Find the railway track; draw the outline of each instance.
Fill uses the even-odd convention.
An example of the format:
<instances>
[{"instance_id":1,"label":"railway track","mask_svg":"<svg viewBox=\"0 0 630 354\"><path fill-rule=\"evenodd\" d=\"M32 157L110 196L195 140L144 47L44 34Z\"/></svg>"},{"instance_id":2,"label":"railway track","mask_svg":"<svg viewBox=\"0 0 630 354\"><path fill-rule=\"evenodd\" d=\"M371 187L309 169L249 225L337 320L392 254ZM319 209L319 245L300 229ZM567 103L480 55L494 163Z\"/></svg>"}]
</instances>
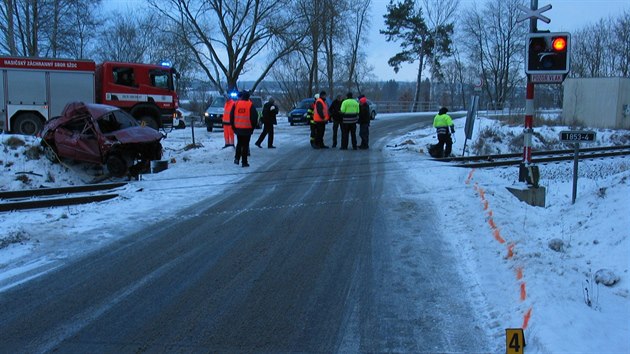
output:
<instances>
[{"instance_id":1,"label":"railway track","mask_svg":"<svg viewBox=\"0 0 630 354\"><path fill-rule=\"evenodd\" d=\"M119 196L115 193L108 193L108 191L119 188L128 184L121 182L119 183L112 183L65 187L49 188L16 191L0 192L0 212L52 207L73 205L105 201Z\"/></svg>"},{"instance_id":2,"label":"railway track","mask_svg":"<svg viewBox=\"0 0 630 354\"><path fill-rule=\"evenodd\" d=\"M504 154L462 157L438 158L433 160L444 162L453 162L457 167L476 168L486 168L508 166L519 165L522 161L523 153L515 153L513 154ZM630 155L630 145L625 145L621 146L596 147L592 148L580 148L578 157L580 160L589 159L604 158ZM575 149L569 150L534 151L532 154L532 163L542 164L570 160L574 159Z\"/></svg>"}]
</instances>

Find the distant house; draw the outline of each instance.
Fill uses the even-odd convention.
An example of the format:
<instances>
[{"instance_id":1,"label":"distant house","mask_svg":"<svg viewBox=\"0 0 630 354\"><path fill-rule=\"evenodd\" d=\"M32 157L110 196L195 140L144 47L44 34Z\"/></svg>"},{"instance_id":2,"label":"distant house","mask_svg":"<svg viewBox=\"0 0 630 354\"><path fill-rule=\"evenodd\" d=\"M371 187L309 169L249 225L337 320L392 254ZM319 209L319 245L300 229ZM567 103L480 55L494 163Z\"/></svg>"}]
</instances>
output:
<instances>
[{"instance_id":1,"label":"distant house","mask_svg":"<svg viewBox=\"0 0 630 354\"><path fill-rule=\"evenodd\" d=\"M592 128L625 129L630 129L630 78L570 78L565 80L564 85L563 113L562 118L564 124L571 126L582 126Z\"/></svg>"}]
</instances>

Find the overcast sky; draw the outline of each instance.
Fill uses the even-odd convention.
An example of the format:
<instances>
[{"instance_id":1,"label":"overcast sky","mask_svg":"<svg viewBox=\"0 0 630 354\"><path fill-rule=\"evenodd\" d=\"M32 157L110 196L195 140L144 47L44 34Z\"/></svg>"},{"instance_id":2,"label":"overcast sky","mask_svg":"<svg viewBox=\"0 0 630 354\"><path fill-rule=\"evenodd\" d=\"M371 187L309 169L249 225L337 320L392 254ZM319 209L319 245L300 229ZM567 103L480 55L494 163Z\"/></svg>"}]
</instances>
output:
<instances>
[{"instance_id":1,"label":"overcast sky","mask_svg":"<svg viewBox=\"0 0 630 354\"><path fill-rule=\"evenodd\" d=\"M548 4L552 4L552 9L542 13L551 19L550 25L538 20L538 27L542 30L549 30L554 32L563 31L571 32L581 28L585 25L597 21L601 18L612 16L616 17L625 11L630 11L630 0L538 0L538 7L541 8ZM383 16L386 12L386 7L390 0L372 0L371 28L369 34L364 37L367 45L367 54L370 65L374 67L373 73L379 80L414 81L417 74L417 63L403 65L399 73L394 73L393 69L387 64L387 60L400 50L397 43L387 43L384 35L380 34L379 30L384 28L384 20ZM109 9L125 7L125 5L134 6L145 3L143 0L104 0L105 7ZM486 1L478 0L461 0L460 7L464 12L472 6L480 7ZM240 79L252 79L254 75L246 75ZM456 24L458 20L454 19Z\"/></svg>"}]
</instances>

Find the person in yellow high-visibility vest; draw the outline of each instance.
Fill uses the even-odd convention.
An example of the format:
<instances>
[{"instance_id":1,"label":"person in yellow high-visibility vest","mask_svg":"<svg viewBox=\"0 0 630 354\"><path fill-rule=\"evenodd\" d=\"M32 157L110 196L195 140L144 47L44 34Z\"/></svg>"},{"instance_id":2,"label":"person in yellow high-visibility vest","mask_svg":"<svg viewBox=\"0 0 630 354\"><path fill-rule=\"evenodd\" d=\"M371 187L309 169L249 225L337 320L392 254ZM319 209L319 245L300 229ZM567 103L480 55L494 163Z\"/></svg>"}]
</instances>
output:
<instances>
[{"instance_id":1,"label":"person in yellow high-visibility vest","mask_svg":"<svg viewBox=\"0 0 630 354\"><path fill-rule=\"evenodd\" d=\"M446 107L442 107L434 118L433 125L436 129L438 140L438 146L441 153L441 157L449 157L451 154L453 141L450 134L455 132L454 125L451 117L447 114L448 110Z\"/></svg>"}]
</instances>

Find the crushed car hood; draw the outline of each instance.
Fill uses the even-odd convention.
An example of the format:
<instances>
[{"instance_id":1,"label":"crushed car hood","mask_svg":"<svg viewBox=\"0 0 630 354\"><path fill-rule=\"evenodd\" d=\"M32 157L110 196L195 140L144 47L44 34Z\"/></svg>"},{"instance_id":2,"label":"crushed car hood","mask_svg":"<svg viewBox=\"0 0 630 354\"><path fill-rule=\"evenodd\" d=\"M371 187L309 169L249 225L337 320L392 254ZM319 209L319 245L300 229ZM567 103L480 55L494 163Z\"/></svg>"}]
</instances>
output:
<instances>
[{"instance_id":1,"label":"crushed car hood","mask_svg":"<svg viewBox=\"0 0 630 354\"><path fill-rule=\"evenodd\" d=\"M115 131L106 135L115 137L115 139L124 144L131 143L143 143L160 141L163 137L163 135L157 131L149 127L143 127L137 126L135 127L131 127Z\"/></svg>"}]
</instances>

